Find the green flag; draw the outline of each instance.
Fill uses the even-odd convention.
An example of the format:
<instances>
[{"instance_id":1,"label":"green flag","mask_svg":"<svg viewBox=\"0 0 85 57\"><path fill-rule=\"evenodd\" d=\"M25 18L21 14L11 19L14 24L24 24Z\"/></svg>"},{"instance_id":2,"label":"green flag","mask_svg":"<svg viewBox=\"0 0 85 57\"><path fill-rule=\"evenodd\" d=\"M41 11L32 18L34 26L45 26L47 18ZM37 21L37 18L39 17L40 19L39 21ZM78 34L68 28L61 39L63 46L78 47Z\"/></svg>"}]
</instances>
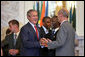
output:
<instances>
[{"instance_id":1,"label":"green flag","mask_svg":"<svg viewBox=\"0 0 85 57\"><path fill-rule=\"evenodd\" d=\"M40 24L40 21L42 9L43 2L41 1L40 0L39 11L39 17L38 24Z\"/></svg>"},{"instance_id":2,"label":"green flag","mask_svg":"<svg viewBox=\"0 0 85 57\"><path fill-rule=\"evenodd\" d=\"M71 24L72 22L72 6L71 6L70 10L69 14L70 12L69 21Z\"/></svg>"},{"instance_id":3,"label":"green flag","mask_svg":"<svg viewBox=\"0 0 85 57\"><path fill-rule=\"evenodd\" d=\"M72 19L73 23L72 24L76 32L76 11L75 6L74 4L73 14Z\"/></svg>"}]
</instances>

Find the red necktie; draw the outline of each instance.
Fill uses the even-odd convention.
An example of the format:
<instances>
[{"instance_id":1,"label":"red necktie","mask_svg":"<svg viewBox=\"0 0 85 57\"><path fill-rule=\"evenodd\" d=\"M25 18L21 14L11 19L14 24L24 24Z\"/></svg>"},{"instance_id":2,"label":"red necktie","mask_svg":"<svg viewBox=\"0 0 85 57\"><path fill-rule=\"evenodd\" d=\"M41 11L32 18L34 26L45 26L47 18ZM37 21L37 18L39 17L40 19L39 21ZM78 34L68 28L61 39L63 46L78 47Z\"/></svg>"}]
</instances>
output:
<instances>
[{"instance_id":1,"label":"red necktie","mask_svg":"<svg viewBox=\"0 0 85 57\"><path fill-rule=\"evenodd\" d=\"M36 32L37 38L39 41L38 32L37 27L35 26L34 25Z\"/></svg>"}]
</instances>

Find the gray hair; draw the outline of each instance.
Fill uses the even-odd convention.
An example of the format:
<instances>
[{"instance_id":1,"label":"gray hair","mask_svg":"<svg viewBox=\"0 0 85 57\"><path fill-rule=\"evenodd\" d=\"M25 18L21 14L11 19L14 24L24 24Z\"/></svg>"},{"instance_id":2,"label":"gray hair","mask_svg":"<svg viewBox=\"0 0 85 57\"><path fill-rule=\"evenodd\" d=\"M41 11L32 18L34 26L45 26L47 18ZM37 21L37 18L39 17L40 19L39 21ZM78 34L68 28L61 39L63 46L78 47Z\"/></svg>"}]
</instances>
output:
<instances>
[{"instance_id":1,"label":"gray hair","mask_svg":"<svg viewBox=\"0 0 85 57\"><path fill-rule=\"evenodd\" d=\"M27 16L31 16L31 12L37 11L36 12L38 11L32 9L28 11L27 12Z\"/></svg>"},{"instance_id":2,"label":"gray hair","mask_svg":"<svg viewBox=\"0 0 85 57\"><path fill-rule=\"evenodd\" d=\"M63 8L59 10L58 14L63 14L63 16L68 18L69 14L67 9Z\"/></svg>"}]
</instances>

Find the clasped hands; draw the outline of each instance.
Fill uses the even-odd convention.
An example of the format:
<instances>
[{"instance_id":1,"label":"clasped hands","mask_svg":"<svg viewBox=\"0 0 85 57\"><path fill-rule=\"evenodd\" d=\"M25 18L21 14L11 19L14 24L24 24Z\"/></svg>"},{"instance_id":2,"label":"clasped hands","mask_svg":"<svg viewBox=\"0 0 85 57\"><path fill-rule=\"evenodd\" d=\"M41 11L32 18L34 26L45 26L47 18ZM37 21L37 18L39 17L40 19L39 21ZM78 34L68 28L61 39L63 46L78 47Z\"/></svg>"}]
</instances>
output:
<instances>
[{"instance_id":1,"label":"clasped hands","mask_svg":"<svg viewBox=\"0 0 85 57\"><path fill-rule=\"evenodd\" d=\"M41 38L40 40L40 44L43 46L48 47L47 43L49 42L53 42L51 40L47 38L48 39L44 38Z\"/></svg>"},{"instance_id":2,"label":"clasped hands","mask_svg":"<svg viewBox=\"0 0 85 57\"><path fill-rule=\"evenodd\" d=\"M19 50L15 49L10 49L9 52L9 54L14 55L18 54L19 52Z\"/></svg>"}]
</instances>

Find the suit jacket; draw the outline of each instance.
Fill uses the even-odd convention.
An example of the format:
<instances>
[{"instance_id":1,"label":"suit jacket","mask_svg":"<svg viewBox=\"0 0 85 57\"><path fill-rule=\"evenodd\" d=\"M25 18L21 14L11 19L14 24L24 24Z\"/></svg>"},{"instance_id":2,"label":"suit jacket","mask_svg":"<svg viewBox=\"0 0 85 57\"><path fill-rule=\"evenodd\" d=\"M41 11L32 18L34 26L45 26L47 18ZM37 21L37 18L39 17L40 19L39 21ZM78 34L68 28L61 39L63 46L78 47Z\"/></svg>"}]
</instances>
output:
<instances>
[{"instance_id":1,"label":"suit jacket","mask_svg":"<svg viewBox=\"0 0 85 57\"><path fill-rule=\"evenodd\" d=\"M45 32L43 28L44 27L41 27L39 28L41 33L40 32L40 37L43 38L45 34Z\"/></svg>"},{"instance_id":2,"label":"suit jacket","mask_svg":"<svg viewBox=\"0 0 85 57\"><path fill-rule=\"evenodd\" d=\"M40 33L41 38L44 37L44 38L48 38L53 41L57 39L55 38L58 31L54 34L53 35L52 30L49 30L49 33L46 34L43 28L41 26L40 29L41 35ZM41 56L54 56L55 54L55 50L53 49L49 49L49 51L47 47L45 47L40 49L41 51Z\"/></svg>"},{"instance_id":3,"label":"suit jacket","mask_svg":"<svg viewBox=\"0 0 85 57\"><path fill-rule=\"evenodd\" d=\"M21 49L21 54L20 52L21 56L39 56L40 54L40 44L38 39L37 38L36 32L35 31L30 23L29 22L21 28L21 30L20 35L22 44ZM38 31L39 33L39 28ZM40 40L40 37L39 38Z\"/></svg>"},{"instance_id":4,"label":"suit jacket","mask_svg":"<svg viewBox=\"0 0 85 57\"><path fill-rule=\"evenodd\" d=\"M53 41L56 41L56 36L59 30L58 29L55 33L55 35L52 30L46 35L50 36L50 38L49 39ZM48 56L55 56L55 49L48 49Z\"/></svg>"},{"instance_id":5,"label":"suit jacket","mask_svg":"<svg viewBox=\"0 0 85 57\"><path fill-rule=\"evenodd\" d=\"M42 48L40 48L40 56L48 56L48 48L46 47ZM47 35L46 35L44 30L43 27L38 28L40 29L40 36L41 38L45 37L45 38L49 36Z\"/></svg>"},{"instance_id":6,"label":"suit jacket","mask_svg":"<svg viewBox=\"0 0 85 57\"><path fill-rule=\"evenodd\" d=\"M4 47L6 53L7 52L6 54L9 55L10 55L9 52L8 53L9 49L18 49L19 50L19 53L15 56L20 55L20 45L21 45L21 39L20 39L20 36L18 36L17 40L16 40L16 45L14 45L14 38L13 38L14 37L14 33L12 33L12 34L8 35L5 37L5 40L2 41L3 44L3 47ZM5 49L6 48L6 49Z\"/></svg>"},{"instance_id":7,"label":"suit jacket","mask_svg":"<svg viewBox=\"0 0 85 57\"><path fill-rule=\"evenodd\" d=\"M40 33L41 31L40 36L41 38L45 37L43 38L48 38L52 40L51 37L52 39L52 30L48 30L50 31L46 34L43 28L44 27L40 27Z\"/></svg>"},{"instance_id":8,"label":"suit jacket","mask_svg":"<svg viewBox=\"0 0 85 57\"><path fill-rule=\"evenodd\" d=\"M74 49L75 43L74 45L75 32L71 25L70 26L70 22L69 24L66 20L65 23L64 21L60 27L59 31L56 38L56 41L50 42L48 42L48 48L51 49L56 49L56 56L74 56Z\"/></svg>"}]
</instances>

